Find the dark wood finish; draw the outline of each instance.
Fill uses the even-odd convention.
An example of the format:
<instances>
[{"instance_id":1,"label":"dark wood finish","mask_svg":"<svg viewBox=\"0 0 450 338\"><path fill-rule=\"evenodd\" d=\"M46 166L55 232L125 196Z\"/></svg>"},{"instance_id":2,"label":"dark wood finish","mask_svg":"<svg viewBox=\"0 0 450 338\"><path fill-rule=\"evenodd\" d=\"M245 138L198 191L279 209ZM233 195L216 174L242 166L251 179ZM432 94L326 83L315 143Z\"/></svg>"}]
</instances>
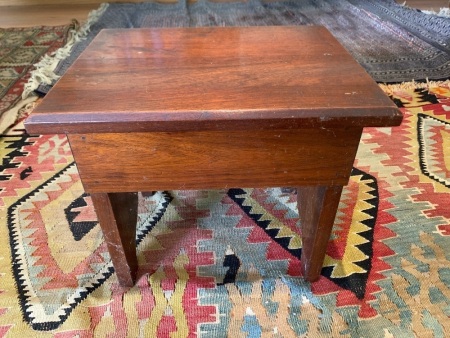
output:
<instances>
[{"instance_id":1,"label":"dark wood finish","mask_svg":"<svg viewBox=\"0 0 450 338\"><path fill-rule=\"evenodd\" d=\"M118 134L114 133L100 134L69 134L69 140L85 190L90 192L172 190L238 187L294 186L308 184L333 185L347 185L361 135L361 129L302 129L259 131L148 133Z\"/></svg>"},{"instance_id":2,"label":"dark wood finish","mask_svg":"<svg viewBox=\"0 0 450 338\"><path fill-rule=\"evenodd\" d=\"M313 282L318 278L343 186L347 184L363 126L392 126L400 124L402 117L395 105L324 27L240 27L107 30L101 32L44 99L25 123L29 133L67 133L85 189L91 193L121 285L133 285L137 267L135 245L136 195L126 192L171 189L191 189L241 187L297 186L302 229L303 247L302 262L305 278Z\"/></svg>"},{"instance_id":3,"label":"dark wood finish","mask_svg":"<svg viewBox=\"0 0 450 338\"><path fill-rule=\"evenodd\" d=\"M231 27L219 28L103 30L37 108L25 124L29 133L86 133L209 130L234 130L315 127L399 125L401 115L394 104L360 66L324 27L301 26L297 27Z\"/></svg>"},{"instance_id":4,"label":"dark wood finish","mask_svg":"<svg viewBox=\"0 0 450 338\"><path fill-rule=\"evenodd\" d=\"M93 204L108 247L109 252L120 284L124 286L133 286L136 278L136 274L138 266L136 254L136 234L138 194L134 193L91 193Z\"/></svg>"},{"instance_id":5,"label":"dark wood finish","mask_svg":"<svg viewBox=\"0 0 450 338\"><path fill-rule=\"evenodd\" d=\"M304 277L309 281L313 282L319 278L328 243L334 222L343 187L341 186L307 186L297 188L297 195L301 229L302 245L301 263Z\"/></svg>"}]
</instances>

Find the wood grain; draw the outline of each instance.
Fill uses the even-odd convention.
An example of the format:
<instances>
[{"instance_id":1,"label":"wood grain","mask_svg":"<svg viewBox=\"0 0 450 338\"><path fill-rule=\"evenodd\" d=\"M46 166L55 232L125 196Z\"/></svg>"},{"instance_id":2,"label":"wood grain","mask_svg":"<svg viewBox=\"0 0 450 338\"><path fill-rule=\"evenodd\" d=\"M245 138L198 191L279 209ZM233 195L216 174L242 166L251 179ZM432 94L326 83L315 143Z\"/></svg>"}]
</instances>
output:
<instances>
[{"instance_id":1,"label":"wood grain","mask_svg":"<svg viewBox=\"0 0 450 338\"><path fill-rule=\"evenodd\" d=\"M311 282L318 280L322 267L328 243L334 222L342 191L343 186L315 186L297 187L297 194L300 220L302 243L301 263L303 271L304 278Z\"/></svg>"},{"instance_id":2,"label":"wood grain","mask_svg":"<svg viewBox=\"0 0 450 338\"><path fill-rule=\"evenodd\" d=\"M69 140L85 190L89 192L134 191L245 187L293 186L307 184L347 184L361 134L361 129L342 129L306 129L262 131L151 133L117 134L77 134L69 135Z\"/></svg>"},{"instance_id":3,"label":"wood grain","mask_svg":"<svg viewBox=\"0 0 450 338\"><path fill-rule=\"evenodd\" d=\"M44 99L25 123L28 133L67 133L85 190L91 193L121 285L131 285L135 279L137 266L135 249L136 191L249 187L297 186L303 241L302 265L305 277L311 282L318 278L343 185L347 185L363 127L368 126L393 126L401 124L402 115L388 97L324 27L245 27L108 30L102 31Z\"/></svg>"},{"instance_id":4,"label":"wood grain","mask_svg":"<svg viewBox=\"0 0 450 338\"><path fill-rule=\"evenodd\" d=\"M133 286L136 279L136 275L138 266L136 254L136 238L137 208L138 198L137 193L93 193L91 196L96 213L105 238L118 279L121 285L126 286Z\"/></svg>"},{"instance_id":5,"label":"wood grain","mask_svg":"<svg viewBox=\"0 0 450 338\"><path fill-rule=\"evenodd\" d=\"M0 28L21 27L48 26L68 25L75 19L81 23L87 20L89 12L99 7L99 4L69 4L49 5L32 5L31 3L27 6L20 6L16 4L12 4L11 6L3 7L0 5Z\"/></svg>"},{"instance_id":6,"label":"wood grain","mask_svg":"<svg viewBox=\"0 0 450 338\"><path fill-rule=\"evenodd\" d=\"M243 121L265 129L296 127L330 127L340 125L365 126L398 125L402 117L395 105L361 67L325 28L312 26L293 27L241 27L103 30L48 94L26 122L26 128L31 133L85 133L247 129L241 125Z\"/></svg>"}]
</instances>

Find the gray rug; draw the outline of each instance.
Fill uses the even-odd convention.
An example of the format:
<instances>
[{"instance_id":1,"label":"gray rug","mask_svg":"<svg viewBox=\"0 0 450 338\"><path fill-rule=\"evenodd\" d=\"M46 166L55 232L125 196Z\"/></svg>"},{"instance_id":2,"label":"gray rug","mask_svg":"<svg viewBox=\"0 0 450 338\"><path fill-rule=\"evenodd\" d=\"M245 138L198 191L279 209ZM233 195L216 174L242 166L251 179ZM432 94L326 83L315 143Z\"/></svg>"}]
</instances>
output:
<instances>
[{"instance_id":1,"label":"gray rug","mask_svg":"<svg viewBox=\"0 0 450 338\"><path fill-rule=\"evenodd\" d=\"M288 1L265 3L259 0L250 0L246 2L230 3L213 3L205 0L187 5L185 0L181 0L178 4L137 3L129 4L112 3L93 26L87 38L74 46L70 56L59 64L56 71L61 76L102 28L173 27L220 26L291 25L325 25L377 82L394 83L406 81L431 79L438 80L450 78L450 19L427 14L399 5L392 0L316 0ZM49 86L41 86L39 90L44 93L49 90Z\"/></svg>"}]
</instances>

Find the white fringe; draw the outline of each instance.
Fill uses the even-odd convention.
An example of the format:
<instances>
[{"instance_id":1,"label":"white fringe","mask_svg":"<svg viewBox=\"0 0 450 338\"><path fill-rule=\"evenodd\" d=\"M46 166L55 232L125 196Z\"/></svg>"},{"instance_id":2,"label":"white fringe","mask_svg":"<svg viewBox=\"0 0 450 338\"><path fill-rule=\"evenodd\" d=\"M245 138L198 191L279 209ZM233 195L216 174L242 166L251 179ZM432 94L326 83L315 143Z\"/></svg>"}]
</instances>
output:
<instances>
[{"instance_id":1,"label":"white fringe","mask_svg":"<svg viewBox=\"0 0 450 338\"><path fill-rule=\"evenodd\" d=\"M450 80L440 81L429 81L427 78L427 81L423 83L419 83L414 81L408 82L404 82L400 84L379 84L379 85L384 92L390 94L394 92L395 91L403 90L424 89L428 89L440 87L446 87L450 88Z\"/></svg>"},{"instance_id":2,"label":"white fringe","mask_svg":"<svg viewBox=\"0 0 450 338\"><path fill-rule=\"evenodd\" d=\"M438 12L431 10L422 10L423 13L431 15L436 15L442 17L450 18L450 8L444 8L446 7L442 8L441 8L439 12Z\"/></svg>"},{"instance_id":3,"label":"white fringe","mask_svg":"<svg viewBox=\"0 0 450 338\"><path fill-rule=\"evenodd\" d=\"M450 8L443 7L445 8L440 8L440 11L438 12L435 11L430 9L431 10L419 10L422 12L429 15L435 15L449 18L450 16ZM410 7L407 3L407 1L405 1L401 4L400 5L408 8L415 9L414 7Z\"/></svg>"},{"instance_id":4,"label":"white fringe","mask_svg":"<svg viewBox=\"0 0 450 338\"><path fill-rule=\"evenodd\" d=\"M34 65L36 69L31 72L31 77L25 86L22 94L22 98L25 99L42 84L50 85L60 77L54 72L59 62L69 56L72 49L75 44L82 39L86 38L91 26L95 23L108 7L108 3L102 3L99 8L90 12L87 20L79 30L73 30L69 33L70 37L66 44L50 55L45 55L39 62Z\"/></svg>"}]
</instances>

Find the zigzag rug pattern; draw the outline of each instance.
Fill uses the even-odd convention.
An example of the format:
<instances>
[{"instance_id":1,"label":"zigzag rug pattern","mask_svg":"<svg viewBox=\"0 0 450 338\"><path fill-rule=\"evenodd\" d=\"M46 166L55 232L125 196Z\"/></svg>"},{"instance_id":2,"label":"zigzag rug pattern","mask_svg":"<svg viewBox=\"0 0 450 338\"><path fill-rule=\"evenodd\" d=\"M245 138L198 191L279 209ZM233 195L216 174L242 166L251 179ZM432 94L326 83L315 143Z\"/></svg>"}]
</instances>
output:
<instances>
[{"instance_id":1,"label":"zigzag rug pattern","mask_svg":"<svg viewBox=\"0 0 450 338\"><path fill-rule=\"evenodd\" d=\"M0 336L32 336L37 334L59 337L109 335L113 336L190 337L260 336L264 334L287 337L307 335L347 336L351 337L389 335L402 337L450 334L446 326L450 312L450 253L446 249L450 243L449 151L450 137L450 88L443 86L425 90L392 89L388 92L406 116L400 128L373 128L365 130L349 184L344 189L320 280L309 285L302 278L300 268L301 243L295 192L278 188L264 189L237 188L224 191L164 191L151 196L139 195L138 236L139 280L133 288L121 288L117 282L89 195L83 191L66 138L61 135L29 136L19 127L1 138L0 195Z\"/></svg>"}]
</instances>

